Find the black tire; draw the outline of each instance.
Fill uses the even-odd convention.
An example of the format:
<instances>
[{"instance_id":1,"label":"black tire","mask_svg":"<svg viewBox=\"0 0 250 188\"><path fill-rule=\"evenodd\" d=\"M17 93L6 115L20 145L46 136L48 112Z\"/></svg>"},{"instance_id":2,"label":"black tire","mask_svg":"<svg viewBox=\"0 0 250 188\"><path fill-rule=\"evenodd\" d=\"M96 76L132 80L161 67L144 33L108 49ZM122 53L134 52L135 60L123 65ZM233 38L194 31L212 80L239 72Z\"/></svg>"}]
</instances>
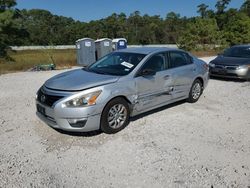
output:
<instances>
[{"instance_id":1,"label":"black tire","mask_svg":"<svg viewBox=\"0 0 250 188\"><path fill-rule=\"evenodd\" d=\"M193 83L189 93L189 96L187 100L189 103L193 103L197 102L202 94L203 90L203 86L200 80L198 79L196 79ZM197 91L199 87L200 88L199 95L197 92L195 96L194 91L197 87Z\"/></svg>"},{"instance_id":2,"label":"black tire","mask_svg":"<svg viewBox=\"0 0 250 188\"><path fill-rule=\"evenodd\" d=\"M118 132L125 128L128 124L130 115L129 106L126 100L120 97L116 97L118 98L115 98L109 102L108 102L103 111L101 117L100 127L103 132L109 134L113 134ZM120 108L121 113L116 114L119 110L115 112L112 110L116 110ZM110 118L110 124L109 122L108 118L109 120ZM114 120L114 123L113 121L111 120ZM119 119L119 124L118 122ZM123 113L124 111L124 115ZM117 128L116 126L117 124Z\"/></svg>"}]
</instances>

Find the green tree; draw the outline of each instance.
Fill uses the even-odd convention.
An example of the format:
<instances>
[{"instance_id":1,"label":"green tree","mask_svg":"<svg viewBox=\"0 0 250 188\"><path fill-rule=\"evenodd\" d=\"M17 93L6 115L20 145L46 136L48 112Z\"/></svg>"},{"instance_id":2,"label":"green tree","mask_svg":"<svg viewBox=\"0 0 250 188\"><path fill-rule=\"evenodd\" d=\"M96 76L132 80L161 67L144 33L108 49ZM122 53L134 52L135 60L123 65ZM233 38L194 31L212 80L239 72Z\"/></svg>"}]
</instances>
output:
<instances>
[{"instance_id":1,"label":"green tree","mask_svg":"<svg viewBox=\"0 0 250 188\"><path fill-rule=\"evenodd\" d=\"M166 15L165 24L165 42L167 43L171 43L173 44L177 42L184 29L186 21L179 16L181 15L173 12L171 12Z\"/></svg>"},{"instance_id":2,"label":"green tree","mask_svg":"<svg viewBox=\"0 0 250 188\"><path fill-rule=\"evenodd\" d=\"M24 26L30 34L29 38L27 39L22 42L26 45L47 45L54 44L52 45L68 44L72 44L76 40L75 36L79 36L79 31L84 32L83 36L87 34L85 30L80 30L82 29L81 25L85 25L84 23L76 22L71 18L64 17L51 14L49 11L37 9L33 9L31 10L22 10L21 13L23 17L24 22L23 24Z\"/></svg>"},{"instance_id":3,"label":"green tree","mask_svg":"<svg viewBox=\"0 0 250 188\"><path fill-rule=\"evenodd\" d=\"M229 22L230 24L225 25L224 30L224 34L227 41L230 45L249 43L250 43L250 17L243 13L238 13L234 16L229 17Z\"/></svg>"},{"instance_id":4,"label":"green tree","mask_svg":"<svg viewBox=\"0 0 250 188\"><path fill-rule=\"evenodd\" d=\"M9 45L14 44L14 43L19 44L20 42L20 38L24 37L25 31L20 23L17 18L21 17L20 16L19 12L12 7L16 5L16 3L14 0L1 0L0 3L0 56L2 57L6 57L6 51Z\"/></svg>"},{"instance_id":5,"label":"green tree","mask_svg":"<svg viewBox=\"0 0 250 188\"><path fill-rule=\"evenodd\" d=\"M162 26L163 20L159 17L161 16L150 16L146 14L142 17L142 23L140 27L139 26L138 39L139 44L149 44L162 43L164 34L163 25Z\"/></svg>"},{"instance_id":6,"label":"green tree","mask_svg":"<svg viewBox=\"0 0 250 188\"><path fill-rule=\"evenodd\" d=\"M232 1L230 0L217 0L217 2L215 6L217 10L217 14L222 14L226 11L225 10L230 2Z\"/></svg>"},{"instance_id":7,"label":"green tree","mask_svg":"<svg viewBox=\"0 0 250 188\"><path fill-rule=\"evenodd\" d=\"M187 26L185 31L181 37L180 36L179 45L180 47L185 49L188 50L197 49L195 50L201 49L205 50L205 49L214 47L217 45L223 44L224 42L223 38L220 32L215 19L205 19L197 18L193 21L195 22L190 22Z\"/></svg>"},{"instance_id":8,"label":"green tree","mask_svg":"<svg viewBox=\"0 0 250 188\"><path fill-rule=\"evenodd\" d=\"M15 6L16 4L16 0L0 0L0 10L1 12L6 11L6 10L11 8Z\"/></svg>"},{"instance_id":9,"label":"green tree","mask_svg":"<svg viewBox=\"0 0 250 188\"><path fill-rule=\"evenodd\" d=\"M242 5L240 9L241 11L245 13L250 17L250 0L245 0L245 1Z\"/></svg>"},{"instance_id":10,"label":"green tree","mask_svg":"<svg viewBox=\"0 0 250 188\"><path fill-rule=\"evenodd\" d=\"M206 18L207 16L207 9L209 6L203 3L197 6L198 10L197 12L201 15L202 18Z\"/></svg>"},{"instance_id":11,"label":"green tree","mask_svg":"<svg viewBox=\"0 0 250 188\"><path fill-rule=\"evenodd\" d=\"M227 7L231 0L217 0L217 2L215 6L217 10L215 17L217 22L218 27L219 25L220 30L223 30L224 25L228 24L227 21L228 18L227 17L225 13L227 11L225 11Z\"/></svg>"},{"instance_id":12,"label":"green tree","mask_svg":"<svg viewBox=\"0 0 250 188\"><path fill-rule=\"evenodd\" d=\"M128 35L128 39L131 43L132 44L139 44L139 31L140 29L143 25L143 20L141 16L139 11L136 11L131 14L130 15L128 18L127 22L128 26L128 30L129 34Z\"/></svg>"},{"instance_id":13,"label":"green tree","mask_svg":"<svg viewBox=\"0 0 250 188\"><path fill-rule=\"evenodd\" d=\"M13 8L16 4L16 0L0 0L0 41L1 55L3 55L7 46L12 45L47 45L74 44L77 39L85 37L89 37L94 39L106 37L111 38L123 37L127 38L130 44L145 44L168 43L180 43L180 46L188 49L197 48L195 49L210 47L217 44L228 44L249 43L249 37L250 0L245 0L240 10L234 9L226 9L231 0L216 0L216 11L208 10L208 6L204 3L197 6L200 16L188 18L179 16L181 15L174 12L168 13L164 19L157 15L151 16L146 14L142 16L139 11L135 11L127 17L124 13L117 14L115 13L105 18L99 20L91 21L87 23L73 20L72 18L54 15L48 11L36 9L18 11ZM26 35L28 31L30 37L22 37Z\"/></svg>"}]
</instances>

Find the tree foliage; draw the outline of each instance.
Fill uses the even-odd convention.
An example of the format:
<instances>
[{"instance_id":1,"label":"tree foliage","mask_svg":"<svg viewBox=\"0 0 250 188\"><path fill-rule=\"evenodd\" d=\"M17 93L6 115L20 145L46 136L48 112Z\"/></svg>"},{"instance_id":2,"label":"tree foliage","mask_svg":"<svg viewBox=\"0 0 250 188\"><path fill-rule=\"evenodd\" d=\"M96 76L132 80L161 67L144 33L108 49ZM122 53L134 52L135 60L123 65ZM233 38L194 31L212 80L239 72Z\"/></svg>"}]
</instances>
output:
<instances>
[{"instance_id":1,"label":"tree foliage","mask_svg":"<svg viewBox=\"0 0 250 188\"><path fill-rule=\"evenodd\" d=\"M245 0L245 1L242 5L240 9L240 10L249 16L250 16L250 0Z\"/></svg>"},{"instance_id":2,"label":"tree foliage","mask_svg":"<svg viewBox=\"0 0 250 188\"><path fill-rule=\"evenodd\" d=\"M77 39L85 37L89 37L94 39L106 37L111 38L126 37L130 44L159 44L170 43L177 44L181 47L187 49L203 49L211 47L237 44L250 42L250 0L245 0L240 9L228 9L231 0L217 0L215 6L215 10L209 9L208 5L204 4L197 5L197 11L201 16L188 18L174 12L167 13L165 18L162 18L158 15L150 16L146 14L142 15L138 10L128 15L121 13L119 14L115 13L105 18L99 20L91 21L87 23L73 20L74 19L55 15L46 10L35 9L29 10L17 10L13 8L16 4L16 0L0 0L0 55L4 56L8 45L61 45L74 44Z\"/></svg>"},{"instance_id":3,"label":"tree foliage","mask_svg":"<svg viewBox=\"0 0 250 188\"><path fill-rule=\"evenodd\" d=\"M217 14L222 14L226 11L225 10L230 2L232 0L217 0L217 2L215 6L217 9Z\"/></svg>"},{"instance_id":4,"label":"tree foliage","mask_svg":"<svg viewBox=\"0 0 250 188\"><path fill-rule=\"evenodd\" d=\"M24 30L22 26L22 22L20 22L20 16L21 16L19 11L13 8L16 4L15 0L0 0L0 57L2 57L6 56L6 49L7 49L9 45L14 44L19 45L23 43L23 40L28 34L25 29Z\"/></svg>"},{"instance_id":5,"label":"tree foliage","mask_svg":"<svg viewBox=\"0 0 250 188\"><path fill-rule=\"evenodd\" d=\"M206 18L207 16L207 9L209 6L203 3L197 6L198 9L197 12L200 13L201 17L202 18Z\"/></svg>"},{"instance_id":6,"label":"tree foliage","mask_svg":"<svg viewBox=\"0 0 250 188\"><path fill-rule=\"evenodd\" d=\"M16 5L16 0L0 0L0 11L2 12L6 10L11 8L12 7Z\"/></svg>"},{"instance_id":7,"label":"tree foliage","mask_svg":"<svg viewBox=\"0 0 250 188\"><path fill-rule=\"evenodd\" d=\"M188 24L185 31L181 37L179 42L180 42L182 48L184 48L188 50L197 49L204 49L207 47L215 47L210 45L216 45L214 44L220 45L224 44L222 35L221 34L217 25L216 20L212 18L204 19L200 18L196 18L194 21Z\"/></svg>"}]
</instances>

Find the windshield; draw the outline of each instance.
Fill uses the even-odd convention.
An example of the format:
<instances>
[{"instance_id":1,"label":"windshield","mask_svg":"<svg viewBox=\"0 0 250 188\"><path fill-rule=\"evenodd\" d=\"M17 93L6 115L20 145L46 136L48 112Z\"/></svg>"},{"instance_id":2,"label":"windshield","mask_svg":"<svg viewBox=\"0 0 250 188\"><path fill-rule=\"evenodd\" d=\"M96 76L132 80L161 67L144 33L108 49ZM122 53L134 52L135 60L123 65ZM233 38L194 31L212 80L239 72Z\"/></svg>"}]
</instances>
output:
<instances>
[{"instance_id":1,"label":"windshield","mask_svg":"<svg viewBox=\"0 0 250 188\"><path fill-rule=\"evenodd\" d=\"M223 56L224 55L226 57L235 57L246 58L250 58L250 47L233 47L228 49L224 52Z\"/></svg>"},{"instance_id":2,"label":"windshield","mask_svg":"<svg viewBox=\"0 0 250 188\"><path fill-rule=\"evenodd\" d=\"M87 71L96 72L94 73L113 75L117 75L121 76L129 74L139 63L146 55L142 54L133 53L119 52L115 52L110 54L102 58L95 63L91 65L87 68Z\"/></svg>"}]
</instances>

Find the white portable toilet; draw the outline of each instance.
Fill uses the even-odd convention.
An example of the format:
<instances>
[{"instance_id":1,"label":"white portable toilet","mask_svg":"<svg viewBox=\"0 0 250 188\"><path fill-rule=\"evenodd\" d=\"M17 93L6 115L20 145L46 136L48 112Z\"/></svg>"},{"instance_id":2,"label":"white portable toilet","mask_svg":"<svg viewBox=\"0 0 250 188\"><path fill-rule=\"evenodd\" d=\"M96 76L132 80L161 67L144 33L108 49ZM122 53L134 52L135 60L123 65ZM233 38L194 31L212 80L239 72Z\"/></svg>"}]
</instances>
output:
<instances>
[{"instance_id":1,"label":"white portable toilet","mask_svg":"<svg viewBox=\"0 0 250 188\"><path fill-rule=\"evenodd\" d=\"M96 61L95 54L95 43L93 39L89 38L83 38L76 41L77 59L77 64L83 66L87 66L95 62Z\"/></svg>"},{"instance_id":2,"label":"white portable toilet","mask_svg":"<svg viewBox=\"0 0 250 188\"><path fill-rule=\"evenodd\" d=\"M103 39L99 39L95 41L96 51L96 60L97 60L106 55L110 53L111 51L112 53L112 40L108 38L101 38Z\"/></svg>"}]
</instances>

